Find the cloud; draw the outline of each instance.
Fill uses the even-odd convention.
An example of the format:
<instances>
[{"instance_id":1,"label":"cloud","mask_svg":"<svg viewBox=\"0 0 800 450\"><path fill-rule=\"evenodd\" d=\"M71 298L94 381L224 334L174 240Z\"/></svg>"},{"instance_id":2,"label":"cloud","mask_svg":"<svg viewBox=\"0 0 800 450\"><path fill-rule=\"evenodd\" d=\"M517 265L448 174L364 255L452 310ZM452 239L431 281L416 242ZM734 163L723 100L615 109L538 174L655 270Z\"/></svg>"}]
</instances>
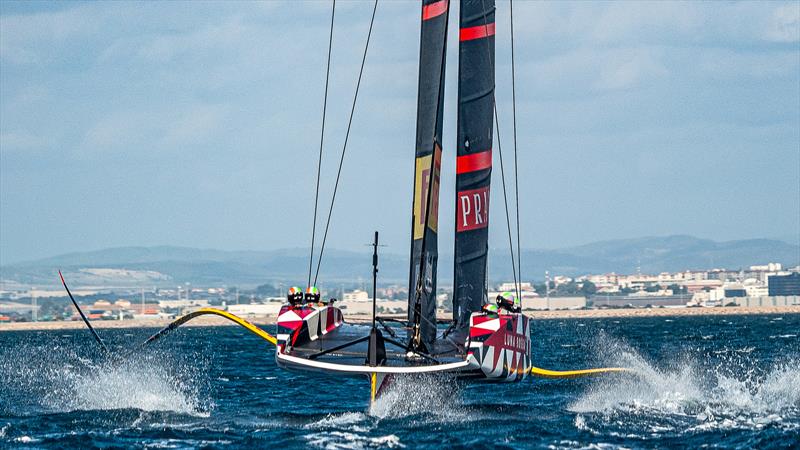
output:
<instances>
[{"instance_id":1,"label":"cloud","mask_svg":"<svg viewBox=\"0 0 800 450\"><path fill-rule=\"evenodd\" d=\"M773 50L761 52L739 51L728 49L721 49L711 48L698 53L693 52L684 54L683 58L687 63L692 62L694 70L703 77L714 79L755 79L796 78L800 67L800 59L796 50Z\"/></svg>"},{"instance_id":2,"label":"cloud","mask_svg":"<svg viewBox=\"0 0 800 450\"><path fill-rule=\"evenodd\" d=\"M82 237L62 240L76 246L92 245L94 235L108 236L104 242L152 242L152 232L174 236L186 245L249 247L268 244L280 235L283 245L306 245L307 236L296 233L297 224L310 222L325 74L330 2L260 2L44 3L25 13L26 5L0 14L0 100L0 146L13 154L2 164L4 215L26 219L5 224L2 244L16 253L62 251L40 243L42 235L53 235L52 216L69 214L62 205L80 204L90 191L98 209L104 208L105 227L79 214L73 224ZM553 245L576 239L583 230L569 226L570 211L596 209L592 192L608 198L631 196L642 203L671 194L677 177L689 212L699 197L712 198L720 210L741 210L741 204L756 204L768 194L761 184L740 184L755 175L774 182L773 190L796 193L800 68L797 52L797 3L678 2L515 2L518 134L525 197L551 213L538 217ZM336 247L359 246L374 225L405 249L414 150L419 40L419 4L415 2L380 2L335 211L339 220L363 215L364 205L376 205L376 220L336 229L330 242ZM329 192L334 180L371 11L369 2L337 2L323 169L323 191ZM457 2L450 21L444 134L448 172L443 175L442 224L452 213L457 84ZM504 146L510 146L510 58L507 2L497 2L497 96ZM607 210L619 209L594 230L599 239L623 225L643 235L653 224L609 200ZM791 210L773 208L761 215L766 233L781 234L797 224L797 201ZM291 222L275 220L274 211L299 211ZM131 213L152 227L129 227ZM57 179L64 173L80 173L67 183ZM698 233L712 228L705 220L697 223ZM670 217L659 223L666 229L678 223ZM746 185L740 197L725 194ZM43 191L54 195L43 208ZM725 167L724 176L714 176L715 167ZM738 233L733 225L723 232ZM199 229L206 223L214 232Z\"/></svg>"},{"instance_id":3,"label":"cloud","mask_svg":"<svg viewBox=\"0 0 800 450\"><path fill-rule=\"evenodd\" d=\"M626 90L653 83L659 79L669 75L669 71L658 48L650 47L632 47L628 48L596 49L581 48L536 61L532 58L521 64L518 75L521 84L527 83L528 89L550 98L571 98L596 94L612 90Z\"/></svg>"},{"instance_id":4,"label":"cloud","mask_svg":"<svg viewBox=\"0 0 800 450\"><path fill-rule=\"evenodd\" d=\"M198 29L180 33L156 35L137 49L137 56L150 62L161 63L174 62L176 58L189 54L203 54L211 50L222 51L234 49L239 49L242 45L247 43L247 39L244 38L250 31L244 22L242 16L236 15L225 19L221 24L215 24Z\"/></svg>"},{"instance_id":5,"label":"cloud","mask_svg":"<svg viewBox=\"0 0 800 450\"><path fill-rule=\"evenodd\" d=\"M586 30L593 41L608 42L624 42L631 39L665 34L684 35L695 32L705 19L702 12L690 4L673 2L615 2L605 5L598 14L580 16L588 23Z\"/></svg>"},{"instance_id":6,"label":"cloud","mask_svg":"<svg viewBox=\"0 0 800 450\"><path fill-rule=\"evenodd\" d=\"M0 15L0 60L8 63L21 65L42 63L47 59L45 55L53 50L47 46L58 46L80 35L84 35L97 30L100 24L88 14L85 8L77 7L66 10L25 14Z\"/></svg>"},{"instance_id":7,"label":"cloud","mask_svg":"<svg viewBox=\"0 0 800 450\"><path fill-rule=\"evenodd\" d=\"M16 132L3 132L0 136L0 149L4 153L11 151L38 150L52 145L52 141L46 137L37 135L24 131L20 131Z\"/></svg>"},{"instance_id":8,"label":"cloud","mask_svg":"<svg viewBox=\"0 0 800 450\"><path fill-rule=\"evenodd\" d=\"M702 46L732 47L747 43L797 42L800 38L800 5L796 2L715 2L642 1L564 2L518 2L515 6L516 31L521 39L548 43L545 47L571 45L597 47L630 46L633 41L638 45L653 44L683 46L687 45ZM508 19L500 15L498 26L503 27L503 21Z\"/></svg>"},{"instance_id":9,"label":"cloud","mask_svg":"<svg viewBox=\"0 0 800 450\"><path fill-rule=\"evenodd\" d=\"M172 123L163 130L163 135L158 141L158 146L165 148L177 147L195 143L201 143L210 136L219 131L222 123L228 115L228 108L221 105L197 105L181 112Z\"/></svg>"},{"instance_id":10,"label":"cloud","mask_svg":"<svg viewBox=\"0 0 800 450\"><path fill-rule=\"evenodd\" d=\"M602 90L614 90L631 88L640 84L653 81L668 74L668 70L656 55L653 49L638 48L636 49L626 49L609 53L602 60L601 68L594 86Z\"/></svg>"},{"instance_id":11,"label":"cloud","mask_svg":"<svg viewBox=\"0 0 800 450\"><path fill-rule=\"evenodd\" d=\"M101 118L87 129L78 153L84 156L108 155L116 153L124 153L134 149L138 153L148 154L168 152L183 152L185 146L193 144L201 145L217 132L227 116L228 109L225 105L205 104L194 104L186 107L152 111L120 110Z\"/></svg>"},{"instance_id":12,"label":"cloud","mask_svg":"<svg viewBox=\"0 0 800 450\"><path fill-rule=\"evenodd\" d=\"M777 42L796 42L800 41L800 3L794 2L793 3L776 7L773 12L771 19L764 35L767 40Z\"/></svg>"}]
</instances>

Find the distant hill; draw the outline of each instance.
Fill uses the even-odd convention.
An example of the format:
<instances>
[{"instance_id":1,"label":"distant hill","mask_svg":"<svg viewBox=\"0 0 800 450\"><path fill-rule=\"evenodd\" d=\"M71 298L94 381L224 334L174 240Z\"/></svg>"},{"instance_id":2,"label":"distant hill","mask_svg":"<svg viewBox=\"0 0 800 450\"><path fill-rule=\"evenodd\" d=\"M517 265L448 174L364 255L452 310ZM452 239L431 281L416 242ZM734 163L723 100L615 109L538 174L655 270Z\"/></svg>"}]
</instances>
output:
<instances>
[{"instance_id":1,"label":"distant hill","mask_svg":"<svg viewBox=\"0 0 800 450\"><path fill-rule=\"evenodd\" d=\"M4 281L45 286L54 284L56 269L63 269L75 285L130 286L145 284L169 286L188 281L196 286L219 285L252 286L270 281L303 284L308 270L307 249L285 249L270 251L228 251L165 246L154 247L126 247L68 254L0 267L0 276ZM769 262L779 262L787 266L800 265L800 246L778 240L758 239L719 242L687 236L669 236L605 241L556 250L523 250L522 271L524 279L542 280L546 269L551 273L571 276L592 273L633 273L640 269L643 273L718 268L736 269ZM328 250L319 276L327 282L336 284L368 281L371 275L371 259L368 251L361 253L336 250ZM407 255L382 254L380 277L382 283L404 283L408 277ZM492 249L489 265L493 282L512 278L507 249ZM440 279L443 284L452 282L452 255L440 255Z\"/></svg>"},{"instance_id":2,"label":"distant hill","mask_svg":"<svg viewBox=\"0 0 800 450\"><path fill-rule=\"evenodd\" d=\"M199 286L220 285L224 284L253 286L270 281L303 284L308 272L308 249L282 249L270 251L228 251L167 246L152 247L120 247L88 252L73 253L0 267L0 279L23 284L50 284L57 278L56 271L61 269L75 285L120 286L132 286L144 283L160 286L171 286L177 283L189 282ZM326 250L324 264L320 270L320 276L330 282L355 282L360 277L365 279L371 275L371 259L368 253L363 254L338 250ZM388 280L400 279L405 276L391 270L405 266L404 258L394 255L381 255L381 275ZM124 269L130 273L115 280L99 277L85 270L96 268ZM144 271L156 272L146 280L142 280Z\"/></svg>"},{"instance_id":3,"label":"distant hill","mask_svg":"<svg viewBox=\"0 0 800 450\"><path fill-rule=\"evenodd\" d=\"M555 251L523 251L523 277L532 274L534 278L541 279L545 270L555 274L576 275L591 273L635 273L638 269L643 273L654 273L717 268L737 269L770 262L778 262L786 266L800 265L800 246L778 240L755 239L720 242L683 235L662 237L646 237L634 239L602 241ZM510 263L506 266L510 271Z\"/></svg>"}]
</instances>

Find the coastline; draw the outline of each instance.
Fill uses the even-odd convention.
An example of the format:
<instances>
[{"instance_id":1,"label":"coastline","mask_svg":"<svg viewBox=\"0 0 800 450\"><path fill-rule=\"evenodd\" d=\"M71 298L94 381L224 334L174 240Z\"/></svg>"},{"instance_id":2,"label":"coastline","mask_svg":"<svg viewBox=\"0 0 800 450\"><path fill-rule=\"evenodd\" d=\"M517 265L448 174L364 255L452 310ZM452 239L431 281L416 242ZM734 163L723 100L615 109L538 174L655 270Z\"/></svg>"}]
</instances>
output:
<instances>
[{"instance_id":1,"label":"coastline","mask_svg":"<svg viewBox=\"0 0 800 450\"><path fill-rule=\"evenodd\" d=\"M732 307L619 309L565 310L526 312L526 315L533 319L551 320L562 319L598 319L621 318L650 317L672 317L741 315L800 314L800 306L763 306L759 307ZM80 321L54 321L52 322L17 322L0 324L0 334L4 331L32 331L84 329L85 325ZM143 319L145 320L103 321L93 321L92 325L98 329L153 328L163 328L173 321L173 319ZM203 316L184 326L231 326L235 324L223 318L214 316ZM258 326L275 325L275 316L267 316L246 319L250 322ZM346 317L346 320L353 323L369 323L372 319L367 316ZM394 315L401 319L405 315Z\"/></svg>"},{"instance_id":2,"label":"coastline","mask_svg":"<svg viewBox=\"0 0 800 450\"><path fill-rule=\"evenodd\" d=\"M625 309L560 310L554 311L538 311L534 313L525 313L533 319L565 319L588 318L620 318L643 317L677 317L702 316L749 315L800 314L800 305L789 306L715 307L669 308Z\"/></svg>"}]
</instances>

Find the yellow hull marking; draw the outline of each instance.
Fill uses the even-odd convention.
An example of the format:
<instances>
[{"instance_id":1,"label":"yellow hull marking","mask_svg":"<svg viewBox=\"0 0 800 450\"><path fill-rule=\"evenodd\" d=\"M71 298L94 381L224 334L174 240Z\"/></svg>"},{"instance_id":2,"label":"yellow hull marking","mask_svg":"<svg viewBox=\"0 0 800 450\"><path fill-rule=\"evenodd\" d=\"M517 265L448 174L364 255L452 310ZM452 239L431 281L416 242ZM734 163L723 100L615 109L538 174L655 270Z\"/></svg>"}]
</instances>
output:
<instances>
[{"instance_id":1,"label":"yellow hull marking","mask_svg":"<svg viewBox=\"0 0 800 450\"><path fill-rule=\"evenodd\" d=\"M265 331L248 321L226 311L214 308L202 308L179 318L171 323L164 329L146 341L148 343L160 337L171 330L201 315L215 315L223 317L245 328L258 336L274 345L277 345L277 339Z\"/></svg>"},{"instance_id":2,"label":"yellow hull marking","mask_svg":"<svg viewBox=\"0 0 800 450\"><path fill-rule=\"evenodd\" d=\"M376 398L377 386L377 373L373 372L370 376L371 382L371 403L374 403Z\"/></svg>"},{"instance_id":3,"label":"yellow hull marking","mask_svg":"<svg viewBox=\"0 0 800 450\"><path fill-rule=\"evenodd\" d=\"M594 375L596 374L620 372L628 372L631 370L624 368L599 368L576 370L562 371L558 371L534 367L531 367L531 374L537 376L547 378L571 378Z\"/></svg>"}]
</instances>

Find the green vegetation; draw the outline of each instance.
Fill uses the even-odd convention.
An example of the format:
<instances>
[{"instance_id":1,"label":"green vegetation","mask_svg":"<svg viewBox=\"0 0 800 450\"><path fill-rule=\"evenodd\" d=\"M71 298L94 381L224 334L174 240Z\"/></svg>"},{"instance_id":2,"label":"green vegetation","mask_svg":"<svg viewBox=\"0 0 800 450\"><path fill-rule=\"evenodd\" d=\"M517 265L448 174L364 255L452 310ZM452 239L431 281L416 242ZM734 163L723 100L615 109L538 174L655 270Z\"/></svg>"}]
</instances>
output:
<instances>
[{"instance_id":1,"label":"green vegetation","mask_svg":"<svg viewBox=\"0 0 800 450\"><path fill-rule=\"evenodd\" d=\"M557 297L581 296L588 297L594 295L597 291L596 285L590 281L577 282L573 280L568 283L555 286L554 282L550 281L550 296ZM538 295L542 296L546 296L545 287L545 283L535 284L534 288Z\"/></svg>"}]
</instances>

